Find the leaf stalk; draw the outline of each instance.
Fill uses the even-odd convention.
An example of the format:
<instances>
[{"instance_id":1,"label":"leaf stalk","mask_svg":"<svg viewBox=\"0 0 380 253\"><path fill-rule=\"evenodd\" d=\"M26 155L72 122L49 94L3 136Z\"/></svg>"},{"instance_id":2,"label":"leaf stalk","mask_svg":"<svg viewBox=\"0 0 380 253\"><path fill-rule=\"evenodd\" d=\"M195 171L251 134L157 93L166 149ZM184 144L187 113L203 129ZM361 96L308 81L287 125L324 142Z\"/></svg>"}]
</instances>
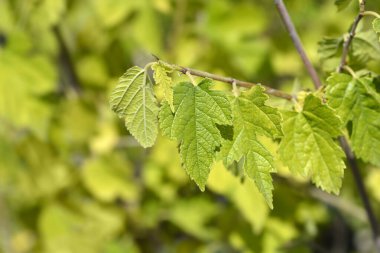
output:
<instances>
[{"instance_id":1,"label":"leaf stalk","mask_svg":"<svg viewBox=\"0 0 380 253\"><path fill-rule=\"evenodd\" d=\"M361 14L364 16L374 16L372 17L380 18L380 14L376 12L372 11L365 11Z\"/></svg>"}]
</instances>

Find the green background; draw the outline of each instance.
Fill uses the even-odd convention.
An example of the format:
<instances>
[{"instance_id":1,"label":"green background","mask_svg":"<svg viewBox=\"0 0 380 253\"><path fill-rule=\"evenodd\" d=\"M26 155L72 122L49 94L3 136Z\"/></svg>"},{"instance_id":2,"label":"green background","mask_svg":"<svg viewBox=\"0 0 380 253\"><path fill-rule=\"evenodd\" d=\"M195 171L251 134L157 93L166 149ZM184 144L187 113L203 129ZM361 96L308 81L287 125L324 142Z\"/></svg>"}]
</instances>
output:
<instances>
[{"instance_id":1,"label":"green background","mask_svg":"<svg viewBox=\"0 0 380 253\"><path fill-rule=\"evenodd\" d=\"M288 169L277 161L279 176L275 178L274 210L270 210L252 182L248 180L240 180L217 162L212 169L205 192L201 192L181 168L176 143L159 136L155 147L145 150L129 135L122 122L109 108L108 96L126 69L134 65L143 66L154 59L153 54L166 61L248 81L258 82L294 93L302 89L312 89L312 85L275 9L273 1L263 0L22 0L0 0L0 252L7 253L42 252L47 253L69 253L176 252L183 253L264 252L319 252L323 248L329 252L349 252L356 245L360 252L370 252L371 234L349 170L346 171L340 198L325 194L311 186L307 181L289 176ZM332 1L307 0L286 2L307 52L323 78L338 65L338 57L321 63L318 53L318 43L324 36L339 37L347 31L357 12L356 0L345 10L338 12ZM364 177L375 211L380 212L380 170L363 164ZM374 1L368 1L367 9L378 10L380 5ZM380 65L378 60L369 65L369 69L380 72ZM271 99L273 105L288 106L283 100ZM218 84L219 89L229 89L228 85ZM274 151L277 144L267 143ZM186 77L176 75L178 80ZM365 28L369 22L362 22Z\"/></svg>"}]
</instances>

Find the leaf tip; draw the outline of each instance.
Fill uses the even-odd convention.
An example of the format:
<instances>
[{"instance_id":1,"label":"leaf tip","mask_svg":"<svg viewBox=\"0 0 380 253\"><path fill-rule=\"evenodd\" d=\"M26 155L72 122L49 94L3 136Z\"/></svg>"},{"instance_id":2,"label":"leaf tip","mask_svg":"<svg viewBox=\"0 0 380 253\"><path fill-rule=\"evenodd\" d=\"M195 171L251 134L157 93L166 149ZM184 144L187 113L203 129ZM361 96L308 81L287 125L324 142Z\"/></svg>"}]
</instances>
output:
<instances>
[{"instance_id":1,"label":"leaf tip","mask_svg":"<svg viewBox=\"0 0 380 253\"><path fill-rule=\"evenodd\" d=\"M205 184L200 184L196 183L201 192L205 192Z\"/></svg>"}]
</instances>

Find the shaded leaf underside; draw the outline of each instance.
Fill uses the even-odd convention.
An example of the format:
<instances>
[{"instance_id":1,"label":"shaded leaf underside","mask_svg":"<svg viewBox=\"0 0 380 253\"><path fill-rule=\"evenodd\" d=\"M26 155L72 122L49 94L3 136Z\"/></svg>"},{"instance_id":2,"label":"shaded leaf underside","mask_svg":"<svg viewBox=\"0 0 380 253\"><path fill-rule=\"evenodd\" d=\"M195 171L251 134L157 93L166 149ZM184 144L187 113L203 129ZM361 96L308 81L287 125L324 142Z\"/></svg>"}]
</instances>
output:
<instances>
[{"instance_id":1,"label":"shaded leaf underside","mask_svg":"<svg viewBox=\"0 0 380 253\"><path fill-rule=\"evenodd\" d=\"M155 142L158 130L158 122L157 117L158 113L158 109L151 85L148 83L146 70L136 66L129 69L119 80L118 84L111 94L110 102L111 108L119 117L125 119L125 125L130 132L144 148L151 147Z\"/></svg>"}]
</instances>

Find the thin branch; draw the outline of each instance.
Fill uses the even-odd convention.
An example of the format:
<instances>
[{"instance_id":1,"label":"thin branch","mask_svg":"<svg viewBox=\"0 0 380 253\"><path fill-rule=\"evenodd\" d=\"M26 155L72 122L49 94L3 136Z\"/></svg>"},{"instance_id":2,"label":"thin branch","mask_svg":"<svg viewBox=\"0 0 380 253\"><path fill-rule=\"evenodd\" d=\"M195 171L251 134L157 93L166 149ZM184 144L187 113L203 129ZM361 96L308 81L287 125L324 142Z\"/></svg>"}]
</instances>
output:
<instances>
[{"instance_id":1,"label":"thin branch","mask_svg":"<svg viewBox=\"0 0 380 253\"><path fill-rule=\"evenodd\" d=\"M337 72L341 73L343 71L344 67L346 64L346 62L349 51L350 46L354 37L356 33L356 28L357 30L358 25L363 17L365 12L365 4L366 0L360 0L359 3L359 14L356 16L354 21L352 25L348 36L344 42L343 46L343 50L339 66L338 67Z\"/></svg>"},{"instance_id":2,"label":"thin branch","mask_svg":"<svg viewBox=\"0 0 380 253\"><path fill-rule=\"evenodd\" d=\"M342 135L339 140L342 147L345 153L350 167L353 173L354 179L358 189L359 193L364 205L367 215L371 228L372 232L378 252L380 252L380 237L378 223L376 217L374 213L367 193L365 189L364 183L360 174L359 167L357 163L354 155L346 139Z\"/></svg>"},{"instance_id":3,"label":"thin branch","mask_svg":"<svg viewBox=\"0 0 380 253\"><path fill-rule=\"evenodd\" d=\"M378 252L380 252L380 234L378 222L375 215L365 188L363 180L360 174L359 167L357 163L356 159L345 137L341 136L339 140L347 158L347 161L352 171L354 178L356 184L358 189L359 195L363 202L367 215L371 228L373 237L375 242L375 246ZM361 0L360 3L360 10L358 15L357 15L351 28L349 36L345 42L343 47L343 51L341 60L337 72L342 72L345 68L346 60L349 50L352 41L355 35L357 27L360 21L364 15L363 14L365 11L365 0Z\"/></svg>"},{"instance_id":4,"label":"thin branch","mask_svg":"<svg viewBox=\"0 0 380 253\"><path fill-rule=\"evenodd\" d=\"M366 214L364 209L354 204L334 195L329 194L320 190L316 188L311 188L309 191L310 195L314 198L330 206L335 208L348 215L355 218L361 222L366 222Z\"/></svg>"},{"instance_id":5,"label":"thin branch","mask_svg":"<svg viewBox=\"0 0 380 253\"><path fill-rule=\"evenodd\" d=\"M322 86L321 82L315 69L308 58L304 49L301 41L292 21L287 10L286 6L284 5L283 0L275 0L275 3L277 7L279 13L285 26L288 31L291 38L309 74L316 88L317 89Z\"/></svg>"},{"instance_id":6,"label":"thin branch","mask_svg":"<svg viewBox=\"0 0 380 253\"><path fill-rule=\"evenodd\" d=\"M345 153L348 165L351 169L361 198L363 202L371 228L375 244L376 250L380 253L380 240L379 229L377 221L370 203L369 198L364 186L363 180L360 174L358 165L355 157L347 141L343 135L339 139L341 146ZM293 42L299 53L303 61L305 66L314 82L315 89L320 87L320 81L315 82L319 78L315 76L316 73L306 55L291 19L282 0L275 0L275 2L282 18L292 38ZM365 0L360 0L359 3L360 9L359 13L355 19L350 32L349 36L345 42L341 62L338 68L338 73L343 71L350 45L355 34L356 29L363 16L363 12L365 11Z\"/></svg>"},{"instance_id":7,"label":"thin branch","mask_svg":"<svg viewBox=\"0 0 380 253\"><path fill-rule=\"evenodd\" d=\"M233 85L235 83L237 86L249 88L255 86L260 86L264 88L265 88L265 92L270 95L274 96L288 100L292 100L294 98L292 95L282 91L263 85L259 83L255 83L244 81L238 80L230 77L226 77L198 70L180 66L168 63L161 61L164 64L184 74L188 73L194 76L202 77L226 83Z\"/></svg>"},{"instance_id":8,"label":"thin branch","mask_svg":"<svg viewBox=\"0 0 380 253\"><path fill-rule=\"evenodd\" d=\"M342 56L338 68L337 72L342 72L346 64L346 60L348 55L350 46L353 39L356 33L356 30L359 23L363 16L362 12L360 12L356 17L349 33L349 35L345 41L344 40Z\"/></svg>"},{"instance_id":9,"label":"thin branch","mask_svg":"<svg viewBox=\"0 0 380 253\"><path fill-rule=\"evenodd\" d=\"M273 178L276 183L283 184L287 186L291 186L292 193L300 197L305 198L311 197L323 203L328 206L332 207L342 213L361 222L366 222L367 218L364 208L361 207L350 201L345 199L325 192L308 183L298 182L283 176L276 174L272 174Z\"/></svg>"}]
</instances>

